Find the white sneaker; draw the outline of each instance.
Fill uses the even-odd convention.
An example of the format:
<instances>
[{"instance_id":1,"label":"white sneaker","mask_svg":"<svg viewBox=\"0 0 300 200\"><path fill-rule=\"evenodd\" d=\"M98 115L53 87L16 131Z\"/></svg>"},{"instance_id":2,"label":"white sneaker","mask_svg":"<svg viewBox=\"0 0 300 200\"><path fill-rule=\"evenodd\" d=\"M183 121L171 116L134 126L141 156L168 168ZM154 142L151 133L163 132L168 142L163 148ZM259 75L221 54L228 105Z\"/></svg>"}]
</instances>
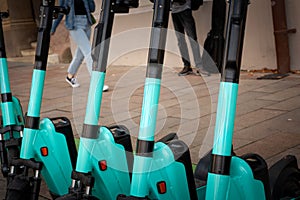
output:
<instances>
[{"instance_id":1,"label":"white sneaker","mask_svg":"<svg viewBox=\"0 0 300 200\"><path fill-rule=\"evenodd\" d=\"M108 91L109 87L110 86L104 85L103 88L103 92L104 92Z\"/></svg>"},{"instance_id":2,"label":"white sneaker","mask_svg":"<svg viewBox=\"0 0 300 200\"><path fill-rule=\"evenodd\" d=\"M77 79L75 78L71 78L71 79L67 77L65 78L67 79L65 79L67 83L68 83L74 88L81 86L80 85L77 81Z\"/></svg>"}]
</instances>

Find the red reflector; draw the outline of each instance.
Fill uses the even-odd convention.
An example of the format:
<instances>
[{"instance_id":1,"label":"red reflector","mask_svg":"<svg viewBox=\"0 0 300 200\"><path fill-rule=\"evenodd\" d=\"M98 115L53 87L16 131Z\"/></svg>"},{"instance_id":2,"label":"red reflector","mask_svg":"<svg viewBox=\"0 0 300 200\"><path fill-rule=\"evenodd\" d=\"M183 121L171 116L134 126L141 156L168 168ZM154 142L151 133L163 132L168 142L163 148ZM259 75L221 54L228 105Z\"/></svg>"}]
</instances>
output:
<instances>
[{"instance_id":1,"label":"red reflector","mask_svg":"<svg viewBox=\"0 0 300 200\"><path fill-rule=\"evenodd\" d=\"M99 166L101 171L105 171L107 169L107 165L106 160L103 160L99 161Z\"/></svg>"},{"instance_id":2,"label":"red reflector","mask_svg":"<svg viewBox=\"0 0 300 200\"><path fill-rule=\"evenodd\" d=\"M41 151L42 156L48 156L48 148L47 147L43 147L40 149Z\"/></svg>"},{"instance_id":3,"label":"red reflector","mask_svg":"<svg viewBox=\"0 0 300 200\"><path fill-rule=\"evenodd\" d=\"M162 194L166 193L166 182L164 181L159 182L157 184L157 188L159 193Z\"/></svg>"},{"instance_id":4,"label":"red reflector","mask_svg":"<svg viewBox=\"0 0 300 200\"><path fill-rule=\"evenodd\" d=\"M17 118L19 123L23 122L22 121L22 119L20 115L18 115Z\"/></svg>"}]
</instances>

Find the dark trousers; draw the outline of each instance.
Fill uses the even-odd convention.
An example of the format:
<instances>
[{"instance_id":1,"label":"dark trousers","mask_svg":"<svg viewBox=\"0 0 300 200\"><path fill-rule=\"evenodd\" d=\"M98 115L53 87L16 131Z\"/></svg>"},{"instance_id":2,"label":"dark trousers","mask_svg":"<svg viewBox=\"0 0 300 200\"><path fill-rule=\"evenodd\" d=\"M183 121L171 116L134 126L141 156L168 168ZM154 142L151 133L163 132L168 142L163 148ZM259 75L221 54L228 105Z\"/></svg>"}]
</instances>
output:
<instances>
[{"instance_id":1,"label":"dark trousers","mask_svg":"<svg viewBox=\"0 0 300 200\"><path fill-rule=\"evenodd\" d=\"M179 48L184 66L188 66L187 67L191 66L188 50L187 44L185 38L185 34L187 34L192 50L195 63L196 67L200 67L202 66L202 62L199 45L197 41L197 39L196 28L194 19L192 15L192 11L191 9L187 9L183 11L178 13L172 13L172 19L174 27L175 30Z\"/></svg>"}]
</instances>

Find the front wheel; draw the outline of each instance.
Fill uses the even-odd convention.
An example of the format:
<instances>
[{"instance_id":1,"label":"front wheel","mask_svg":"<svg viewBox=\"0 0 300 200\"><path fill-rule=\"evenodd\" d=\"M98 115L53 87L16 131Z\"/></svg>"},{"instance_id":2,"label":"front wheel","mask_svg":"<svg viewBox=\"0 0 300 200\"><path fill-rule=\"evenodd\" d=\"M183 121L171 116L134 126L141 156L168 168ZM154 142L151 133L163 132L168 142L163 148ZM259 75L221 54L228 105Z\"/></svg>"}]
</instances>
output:
<instances>
[{"instance_id":1,"label":"front wheel","mask_svg":"<svg viewBox=\"0 0 300 200\"><path fill-rule=\"evenodd\" d=\"M81 193L69 193L71 194L67 194L63 196L57 198L54 200L99 200L99 199L93 196L85 196Z\"/></svg>"},{"instance_id":2,"label":"front wheel","mask_svg":"<svg viewBox=\"0 0 300 200\"><path fill-rule=\"evenodd\" d=\"M23 176L17 176L8 184L7 188L5 200L30 200L31 198L31 192L32 190L30 182L28 178Z\"/></svg>"}]
</instances>

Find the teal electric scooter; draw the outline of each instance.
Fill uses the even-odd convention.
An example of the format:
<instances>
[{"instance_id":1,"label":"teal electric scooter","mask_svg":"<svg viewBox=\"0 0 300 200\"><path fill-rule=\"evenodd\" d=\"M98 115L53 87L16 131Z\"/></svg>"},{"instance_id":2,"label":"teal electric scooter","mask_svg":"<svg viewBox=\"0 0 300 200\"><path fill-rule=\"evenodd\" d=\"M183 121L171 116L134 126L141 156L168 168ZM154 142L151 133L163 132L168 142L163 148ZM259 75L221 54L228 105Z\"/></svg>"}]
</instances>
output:
<instances>
[{"instance_id":1,"label":"teal electric scooter","mask_svg":"<svg viewBox=\"0 0 300 200\"><path fill-rule=\"evenodd\" d=\"M129 194L130 188L130 182L133 158L131 140L129 132L125 126L119 125L108 127L98 125L102 98L102 90L104 83L106 72L109 49L111 33L115 14L120 13L128 13L130 7L138 7L138 1L127 1L103 0L100 15L100 19L95 28L92 48L93 68L91 75L86 111L82 133L80 136L80 141L76 168L72 173L72 184L70 185L69 194L62 196L56 200L108 199L116 199L118 194L122 193Z\"/></svg>"},{"instance_id":2,"label":"teal electric scooter","mask_svg":"<svg viewBox=\"0 0 300 200\"><path fill-rule=\"evenodd\" d=\"M9 16L8 12L0 12L0 64L1 96L1 100L2 122L0 132L0 152L1 170L4 177L7 177L11 163L11 159L19 158L21 142L22 138L22 134L24 126L24 121L22 108L18 97L12 96L8 71L8 67L7 63L5 46L3 29L2 24L2 19L6 18Z\"/></svg>"},{"instance_id":3,"label":"teal electric scooter","mask_svg":"<svg viewBox=\"0 0 300 200\"><path fill-rule=\"evenodd\" d=\"M229 6L224 59L222 75L220 86L214 142L212 151L199 161L194 176L188 146L180 140L174 140L166 142L154 142L154 137L162 71L170 1L166 0L156 0L152 28L145 85L141 119L133 170L130 195L119 194L118 200L162 199L166 200L199 199L216 200L233 199L246 199L261 200L266 199L299 198L300 194L300 172L294 156L288 156L280 161L270 168L269 172L263 159L256 155L252 154L236 157L232 151L232 143L240 69L247 10L249 0L229 0ZM198 170L202 168L207 170Z\"/></svg>"},{"instance_id":4,"label":"teal electric scooter","mask_svg":"<svg viewBox=\"0 0 300 200\"><path fill-rule=\"evenodd\" d=\"M41 180L41 173L52 196L59 196L68 193L68 187L71 182L70 175L76 163L77 153L70 122L67 118L61 117L50 119L47 118L40 120L40 112L42 100L46 70L50 39L50 32L52 24L53 16L58 13L66 14L68 10L55 6L55 0L43 0L40 9L40 24L38 30L38 34L36 51L34 68L32 78L32 82L29 102L21 148L20 157L11 161L10 171L8 175L9 183L7 187L6 199L9 200L37 200L39 195ZM22 169L21 174L17 169Z\"/></svg>"}]
</instances>

